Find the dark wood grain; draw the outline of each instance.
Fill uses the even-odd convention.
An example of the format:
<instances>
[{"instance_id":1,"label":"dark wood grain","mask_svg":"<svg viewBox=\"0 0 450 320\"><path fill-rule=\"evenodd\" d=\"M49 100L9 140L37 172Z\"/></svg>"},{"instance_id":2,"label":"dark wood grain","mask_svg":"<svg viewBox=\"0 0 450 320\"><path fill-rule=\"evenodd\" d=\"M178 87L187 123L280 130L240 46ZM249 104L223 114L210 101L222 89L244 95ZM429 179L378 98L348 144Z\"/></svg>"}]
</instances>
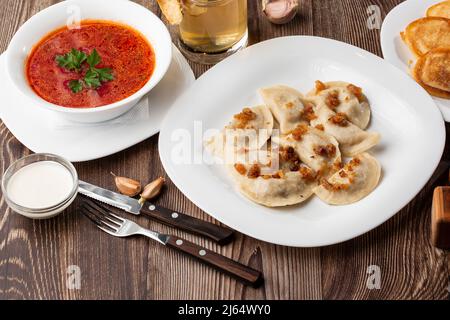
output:
<instances>
[{"instance_id":1,"label":"dark wood grain","mask_svg":"<svg viewBox=\"0 0 450 320\"><path fill-rule=\"evenodd\" d=\"M90 222L80 216L76 210L79 200L63 215L49 221L31 221L14 214L7 208L4 199L0 197L0 299L445 299L449 297L450 256L448 252L433 248L430 239L430 216L432 191L439 181L428 184L412 202L391 219L371 232L345 243L323 248L303 249L283 247L266 243L238 234L234 242L227 246L221 247L209 241L160 224L143 217L135 218L141 225L166 233L173 234L263 271L265 279L264 287L257 289L249 288L234 280L175 251L143 238L115 239L95 229ZM249 27L251 44L276 37L290 35L313 35L332 38L358 46L381 56L378 29L370 30L366 24L368 17L367 8L372 5L379 6L383 18L401 0L301 0L301 14L290 23L280 26L271 25L261 14L260 0L249 0ZM153 137L133 147L100 160L76 164L81 179L112 189L115 185L108 172L149 181L165 175L157 152L157 137ZM55 2L44 0L1 0L0 5L0 50L4 51L17 28L33 14ZM211 222L216 222L197 208L169 181L166 190L158 200L159 204ZM0 129L0 168L3 172L11 162L30 152L15 139L2 123ZM66 286L67 268L72 265L80 266L81 274L81 290L71 290ZM381 289L367 288L368 268L372 265L379 266L381 273ZM447 124L447 143L443 158L450 162L450 125ZM159 10L154 0L139 1L160 16ZM191 64L196 75L200 76L208 67ZM172 35L176 35L176 28L170 27Z\"/></svg>"},{"instance_id":2,"label":"dark wood grain","mask_svg":"<svg viewBox=\"0 0 450 320\"><path fill-rule=\"evenodd\" d=\"M263 283L263 276L262 272L253 268L207 249L178 237L170 236L166 244L166 246L174 249L186 254L195 259L210 266L223 273L227 274L243 283L243 284L257 288Z\"/></svg>"}]
</instances>

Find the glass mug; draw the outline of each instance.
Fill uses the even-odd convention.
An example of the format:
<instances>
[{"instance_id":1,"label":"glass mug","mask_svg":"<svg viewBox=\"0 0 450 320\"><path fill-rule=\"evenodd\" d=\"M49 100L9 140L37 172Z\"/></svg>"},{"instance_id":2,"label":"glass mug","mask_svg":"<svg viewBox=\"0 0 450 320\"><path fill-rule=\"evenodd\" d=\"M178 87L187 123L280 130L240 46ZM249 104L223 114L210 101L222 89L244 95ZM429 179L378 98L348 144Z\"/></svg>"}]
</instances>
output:
<instances>
[{"instance_id":1,"label":"glass mug","mask_svg":"<svg viewBox=\"0 0 450 320\"><path fill-rule=\"evenodd\" d=\"M247 8L247 0L181 0L183 13L183 18L179 26L179 46L182 52L192 61L204 64L213 64L238 51L246 46L248 41Z\"/></svg>"}]
</instances>

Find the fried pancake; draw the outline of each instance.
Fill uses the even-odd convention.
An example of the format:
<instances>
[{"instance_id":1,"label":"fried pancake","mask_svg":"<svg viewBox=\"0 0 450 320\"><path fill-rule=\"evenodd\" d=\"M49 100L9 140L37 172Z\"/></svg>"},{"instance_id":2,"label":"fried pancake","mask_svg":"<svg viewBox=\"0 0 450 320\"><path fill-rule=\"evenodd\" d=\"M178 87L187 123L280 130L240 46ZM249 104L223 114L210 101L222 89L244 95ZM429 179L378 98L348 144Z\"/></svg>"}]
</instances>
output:
<instances>
[{"instance_id":1,"label":"fried pancake","mask_svg":"<svg viewBox=\"0 0 450 320\"><path fill-rule=\"evenodd\" d=\"M157 0L158 3L162 12L171 25L176 25L180 24L183 18L181 6L181 4L179 0Z\"/></svg>"},{"instance_id":2,"label":"fried pancake","mask_svg":"<svg viewBox=\"0 0 450 320\"><path fill-rule=\"evenodd\" d=\"M450 1L444 1L430 7L426 12L426 16L431 17L442 17L450 19Z\"/></svg>"},{"instance_id":3,"label":"fried pancake","mask_svg":"<svg viewBox=\"0 0 450 320\"><path fill-rule=\"evenodd\" d=\"M428 91L431 95L447 99L450 99L450 48L438 48L430 51L425 55L418 59L413 71L413 75L417 82Z\"/></svg>"},{"instance_id":4,"label":"fried pancake","mask_svg":"<svg viewBox=\"0 0 450 320\"><path fill-rule=\"evenodd\" d=\"M424 55L430 50L441 47L450 47L450 19L438 17L426 17L414 21L407 26L405 31L401 34L403 39L415 55L419 57Z\"/></svg>"}]
</instances>

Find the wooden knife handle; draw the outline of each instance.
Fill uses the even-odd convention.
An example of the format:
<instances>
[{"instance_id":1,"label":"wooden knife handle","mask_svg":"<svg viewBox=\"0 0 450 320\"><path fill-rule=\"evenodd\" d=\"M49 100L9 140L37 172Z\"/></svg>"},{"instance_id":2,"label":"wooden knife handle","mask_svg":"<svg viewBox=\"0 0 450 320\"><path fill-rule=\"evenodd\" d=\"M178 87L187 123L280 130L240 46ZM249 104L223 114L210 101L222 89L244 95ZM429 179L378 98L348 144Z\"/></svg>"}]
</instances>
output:
<instances>
[{"instance_id":1,"label":"wooden knife handle","mask_svg":"<svg viewBox=\"0 0 450 320\"><path fill-rule=\"evenodd\" d=\"M434 246L443 249L450 249L450 187L438 187L434 190L432 207L431 232L432 242Z\"/></svg>"},{"instance_id":2,"label":"wooden knife handle","mask_svg":"<svg viewBox=\"0 0 450 320\"><path fill-rule=\"evenodd\" d=\"M188 232L206 237L216 242L220 245L226 244L232 241L234 237L234 231L228 228L219 226L209 222L195 218L191 216L153 204L146 202L141 210L141 213L157 220L167 225L184 230Z\"/></svg>"},{"instance_id":3,"label":"wooden knife handle","mask_svg":"<svg viewBox=\"0 0 450 320\"><path fill-rule=\"evenodd\" d=\"M167 246L175 249L195 258L200 261L215 268L217 270L227 274L244 283L255 288L259 286L263 283L263 274L259 271L207 249L178 237L174 236L170 236L168 241L166 244Z\"/></svg>"}]
</instances>

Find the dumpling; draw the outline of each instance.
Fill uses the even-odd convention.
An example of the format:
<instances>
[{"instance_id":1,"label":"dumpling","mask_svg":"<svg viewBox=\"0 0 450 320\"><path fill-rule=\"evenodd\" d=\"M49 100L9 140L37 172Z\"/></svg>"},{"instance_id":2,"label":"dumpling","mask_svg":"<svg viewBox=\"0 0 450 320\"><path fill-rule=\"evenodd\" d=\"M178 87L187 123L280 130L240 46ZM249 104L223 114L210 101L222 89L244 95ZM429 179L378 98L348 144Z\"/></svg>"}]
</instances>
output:
<instances>
[{"instance_id":1,"label":"dumpling","mask_svg":"<svg viewBox=\"0 0 450 320\"><path fill-rule=\"evenodd\" d=\"M360 200L370 194L375 189L379 182L381 175L381 167L379 163L374 157L367 153L363 153L353 158L350 162L345 165L343 169L337 172L327 180L323 179L318 187L314 188L314 193L323 201L332 205L344 205L353 203Z\"/></svg>"},{"instance_id":2,"label":"dumpling","mask_svg":"<svg viewBox=\"0 0 450 320\"><path fill-rule=\"evenodd\" d=\"M270 109L273 115L279 124L280 131L283 135L294 129L300 123L309 123L310 117L313 116L313 111L312 106L303 96L300 92L288 86L280 85L276 86L260 89L260 93L265 103Z\"/></svg>"},{"instance_id":3,"label":"dumpling","mask_svg":"<svg viewBox=\"0 0 450 320\"><path fill-rule=\"evenodd\" d=\"M278 154L276 158L278 161L271 161L263 163L237 163L231 166L228 166L231 176L234 181L239 192L254 202L270 207L278 207L292 205L300 203L311 197L313 193L313 189L317 186L316 173L311 169L301 162L298 155L292 147L279 147ZM270 156L271 160L275 157Z\"/></svg>"},{"instance_id":4,"label":"dumpling","mask_svg":"<svg viewBox=\"0 0 450 320\"><path fill-rule=\"evenodd\" d=\"M294 148L302 161L312 169L317 172L322 176L327 176L340 168L341 162L341 154L338 143L335 138L318 129L303 124L299 124L290 134L277 137L275 136L271 139L276 143L280 145L290 146Z\"/></svg>"},{"instance_id":5,"label":"dumpling","mask_svg":"<svg viewBox=\"0 0 450 320\"><path fill-rule=\"evenodd\" d=\"M263 105L250 108L245 108L239 113L234 115L229 124L218 134L206 141L205 146L213 154L222 158L229 152L234 153L238 150L243 148L252 149L258 149L265 145L269 139L271 137L274 125L274 119L269 109Z\"/></svg>"},{"instance_id":6,"label":"dumpling","mask_svg":"<svg viewBox=\"0 0 450 320\"><path fill-rule=\"evenodd\" d=\"M339 146L343 156L351 157L358 154L366 151L378 144L380 140L380 136L378 133L368 132L364 131L349 121L344 113L337 113L324 101L319 103L314 107L314 111L317 118L311 121L312 126L323 129L328 134L333 136L339 142Z\"/></svg>"},{"instance_id":7,"label":"dumpling","mask_svg":"<svg viewBox=\"0 0 450 320\"><path fill-rule=\"evenodd\" d=\"M252 201L268 207L280 207L298 204L310 198L313 193L313 189L316 185L305 180L296 172L288 172L280 179L272 178L268 179L261 177L255 179L241 178L237 185L238 189L241 193Z\"/></svg>"},{"instance_id":8,"label":"dumpling","mask_svg":"<svg viewBox=\"0 0 450 320\"><path fill-rule=\"evenodd\" d=\"M269 109L265 106L259 106L250 108L246 107L239 113L234 115L232 120L230 122L225 128L228 129L233 129L256 130L265 129L271 132L273 127L273 117ZM266 142L264 141L262 145Z\"/></svg>"},{"instance_id":9,"label":"dumpling","mask_svg":"<svg viewBox=\"0 0 450 320\"><path fill-rule=\"evenodd\" d=\"M308 98L311 98L316 104L327 103L333 108L335 112L345 114L349 121L363 130L367 127L370 121L371 113L370 107L368 101L361 88L349 83L340 81L323 83L319 81L316 81L316 88L308 94Z\"/></svg>"}]
</instances>

